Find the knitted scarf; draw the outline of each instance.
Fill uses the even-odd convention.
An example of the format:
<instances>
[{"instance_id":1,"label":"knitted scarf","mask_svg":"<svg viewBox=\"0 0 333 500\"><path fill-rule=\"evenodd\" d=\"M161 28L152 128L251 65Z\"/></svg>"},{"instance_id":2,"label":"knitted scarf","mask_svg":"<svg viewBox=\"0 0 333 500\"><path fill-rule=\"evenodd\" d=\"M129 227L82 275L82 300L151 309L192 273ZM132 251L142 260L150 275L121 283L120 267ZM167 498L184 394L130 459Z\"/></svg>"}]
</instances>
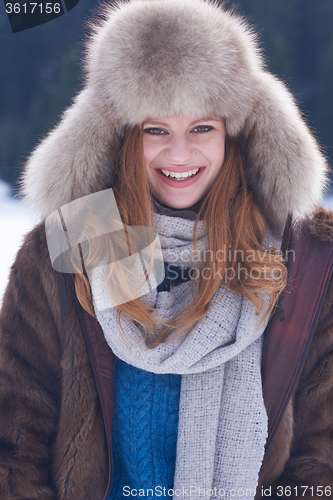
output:
<instances>
[{"instance_id":1,"label":"knitted scarf","mask_svg":"<svg viewBox=\"0 0 333 500\"><path fill-rule=\"evenodd\" d=\"M156 347L148 348L143 338L142 327L121 313L122 333L116 319L116 308L104 308L109 299L103 270L101 266L91 273L90 279L96 313L107 341L114 353L125 362L149 372L182 374L176 464L174 482L175 499L190 497L196 499L203 496L224 497L254 497L267 437L267 416L263 400L261 374L262 334L268 321L261 322L263 314L267 310L268 296L263 297L264 303L262 314L258 316L254 307L245 297L227 288L223 282L214 296L207 314L187 334L180 337L173 336ZM154 227L160 238L164 261L185 268L193 267L193 221L154 213ZM184 282L168 292L151 291L141 299L154 308L159 317L167 321L183 310L191 299L191 282ZM206 248L204 224L201 220L197 230L197 246L200 251ZM266 246L277 246L271 236L265 235ZM160 331L165 327L159 324L156 331Z\"/></svg>"}]
</instances>

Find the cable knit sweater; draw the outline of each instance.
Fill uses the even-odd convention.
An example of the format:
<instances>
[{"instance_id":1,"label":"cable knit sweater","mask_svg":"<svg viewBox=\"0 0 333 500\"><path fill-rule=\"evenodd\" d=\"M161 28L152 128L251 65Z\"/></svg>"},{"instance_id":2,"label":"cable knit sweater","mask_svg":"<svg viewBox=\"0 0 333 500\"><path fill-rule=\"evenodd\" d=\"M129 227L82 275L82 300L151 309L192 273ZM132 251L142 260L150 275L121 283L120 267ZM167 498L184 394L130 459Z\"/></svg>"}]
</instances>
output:
<instances>
[{"instance_id":1,"label":"cable knit sweater","mask_svg":"<svg viewBox=\"0 0 333 500\"><path fill-rule=\"evenodd\" d=\"M157 486L168 489L172 488L175 466L180 394L181 376L168 374L156 374L142 370L127 364L116 357L114 372L114 414L112 442L113 446L114 473L112 487L108 500L118 500L123 498L123 487L128 486L132 489L145 489ZM168 208L155 199L155 208L158 213L195 220L196 212L193 208L185 210L177 210ZM158 291L169 291L169 269L166 265L165 272L166 276Z\"/></svg>"},{"instance_id":2,"label":"cable knit sweater","mask_svg":"<svg viewBox=\"0 0 333 500\"><path fill-rule=\"evenodd\" d=\"M119 500L123 497L123 487L139 489L155 488L157 486L168 489L173 488L173 481L175 465L181 376L168 374L156 374L139 369L128 364L117 358L115 362L114 385L114 423L112 440L113 444L114 474L113 483L109 500Z\"/></svg>"}]
</instances>

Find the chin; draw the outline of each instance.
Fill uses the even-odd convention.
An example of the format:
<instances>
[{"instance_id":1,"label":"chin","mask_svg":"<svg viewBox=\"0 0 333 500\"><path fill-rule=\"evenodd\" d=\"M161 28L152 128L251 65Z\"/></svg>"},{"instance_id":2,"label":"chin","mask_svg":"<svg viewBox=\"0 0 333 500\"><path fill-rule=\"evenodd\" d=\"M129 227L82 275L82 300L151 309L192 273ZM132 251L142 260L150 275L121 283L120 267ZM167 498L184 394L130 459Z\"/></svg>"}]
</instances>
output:
<instances>
[{"instance_id":1,"label":"chin","mask_svg":"<svg viewBox=\"0 0 333 500\"><path fill-rule=\"evenodd\" d=\"M188 200L190 201L183 200L185 201L179 200L180 201L170 200L162 200L162 204L163 203L169 207L171 208L178 209L186 209L191 207L196 204L199 200L195 198L194 200Z\"/></svg>"},{"instance_id":2,"label":"chin","mask_svg":"<svg viewBox=\"0 0 333 500\"><path fill-rule=\"evenodd\" d=\"M163 204L168 206L170 208L174 208L180 210L183 208L190 208L197 204L200 200L202 198L194 198L190 200L168 200L164 199L160 200Z\"/></svg>"}]
</instances>

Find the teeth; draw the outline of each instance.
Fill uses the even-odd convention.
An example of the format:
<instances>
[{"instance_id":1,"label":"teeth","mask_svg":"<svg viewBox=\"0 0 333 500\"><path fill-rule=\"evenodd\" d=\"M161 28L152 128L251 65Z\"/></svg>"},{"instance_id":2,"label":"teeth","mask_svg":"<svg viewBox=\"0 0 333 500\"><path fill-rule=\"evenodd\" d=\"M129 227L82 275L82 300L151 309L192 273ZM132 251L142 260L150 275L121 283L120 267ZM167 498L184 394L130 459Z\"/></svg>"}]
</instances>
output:
<instances>
[{"instance_id":1,"label":"teeth","mask_svg":"<svg viewBox=\"0 0 333 500\"><path fill-rule=\"evenodd\" d=\"M164 175L171 178L183 180L188 178L192 176L197 174L199 170L199 168L189 171L185 172L173 172L165 170L161 170Z\"/></svg>"}]
</instances>

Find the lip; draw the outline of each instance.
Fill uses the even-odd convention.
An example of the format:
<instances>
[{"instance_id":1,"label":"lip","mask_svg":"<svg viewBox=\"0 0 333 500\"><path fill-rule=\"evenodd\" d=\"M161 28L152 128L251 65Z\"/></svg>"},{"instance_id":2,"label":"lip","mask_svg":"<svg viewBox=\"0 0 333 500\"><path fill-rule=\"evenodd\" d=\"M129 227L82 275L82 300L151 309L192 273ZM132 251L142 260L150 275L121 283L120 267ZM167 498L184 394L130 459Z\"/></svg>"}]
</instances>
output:
<instances>
[{"instance_id":1,"label":"lip","mask_svg":"<svg viewBox=\"0 0 333 500\"><path fill-rule=\"evenodd\" d=\"M155 170L166 170L172 172L181 172L181 173L190 171L196 169L201 168L205 168L205 166L201 165L200 166L196 165L192 165L194 166L173 167L169 166L164 167L158 167L160 168Z\"/></svg>"},{"instance_id":2,"label":"lip","mask_svg":"<svg viewBox=\"0 0 333 500\"><path fill-rule=\"evenodd\" d=\"M171 187L180 188L185 188L197 182L202 175L205 169L205 167L194 166L194 167L164 168L162 169L174 172L186 172L198 168L201 170L194 176L187 180L181 181L172 180L172 179L165 176L161 173L161 169L157 169L155 170L160 179L167 185Z\"/></svg>"}]
</instances>

